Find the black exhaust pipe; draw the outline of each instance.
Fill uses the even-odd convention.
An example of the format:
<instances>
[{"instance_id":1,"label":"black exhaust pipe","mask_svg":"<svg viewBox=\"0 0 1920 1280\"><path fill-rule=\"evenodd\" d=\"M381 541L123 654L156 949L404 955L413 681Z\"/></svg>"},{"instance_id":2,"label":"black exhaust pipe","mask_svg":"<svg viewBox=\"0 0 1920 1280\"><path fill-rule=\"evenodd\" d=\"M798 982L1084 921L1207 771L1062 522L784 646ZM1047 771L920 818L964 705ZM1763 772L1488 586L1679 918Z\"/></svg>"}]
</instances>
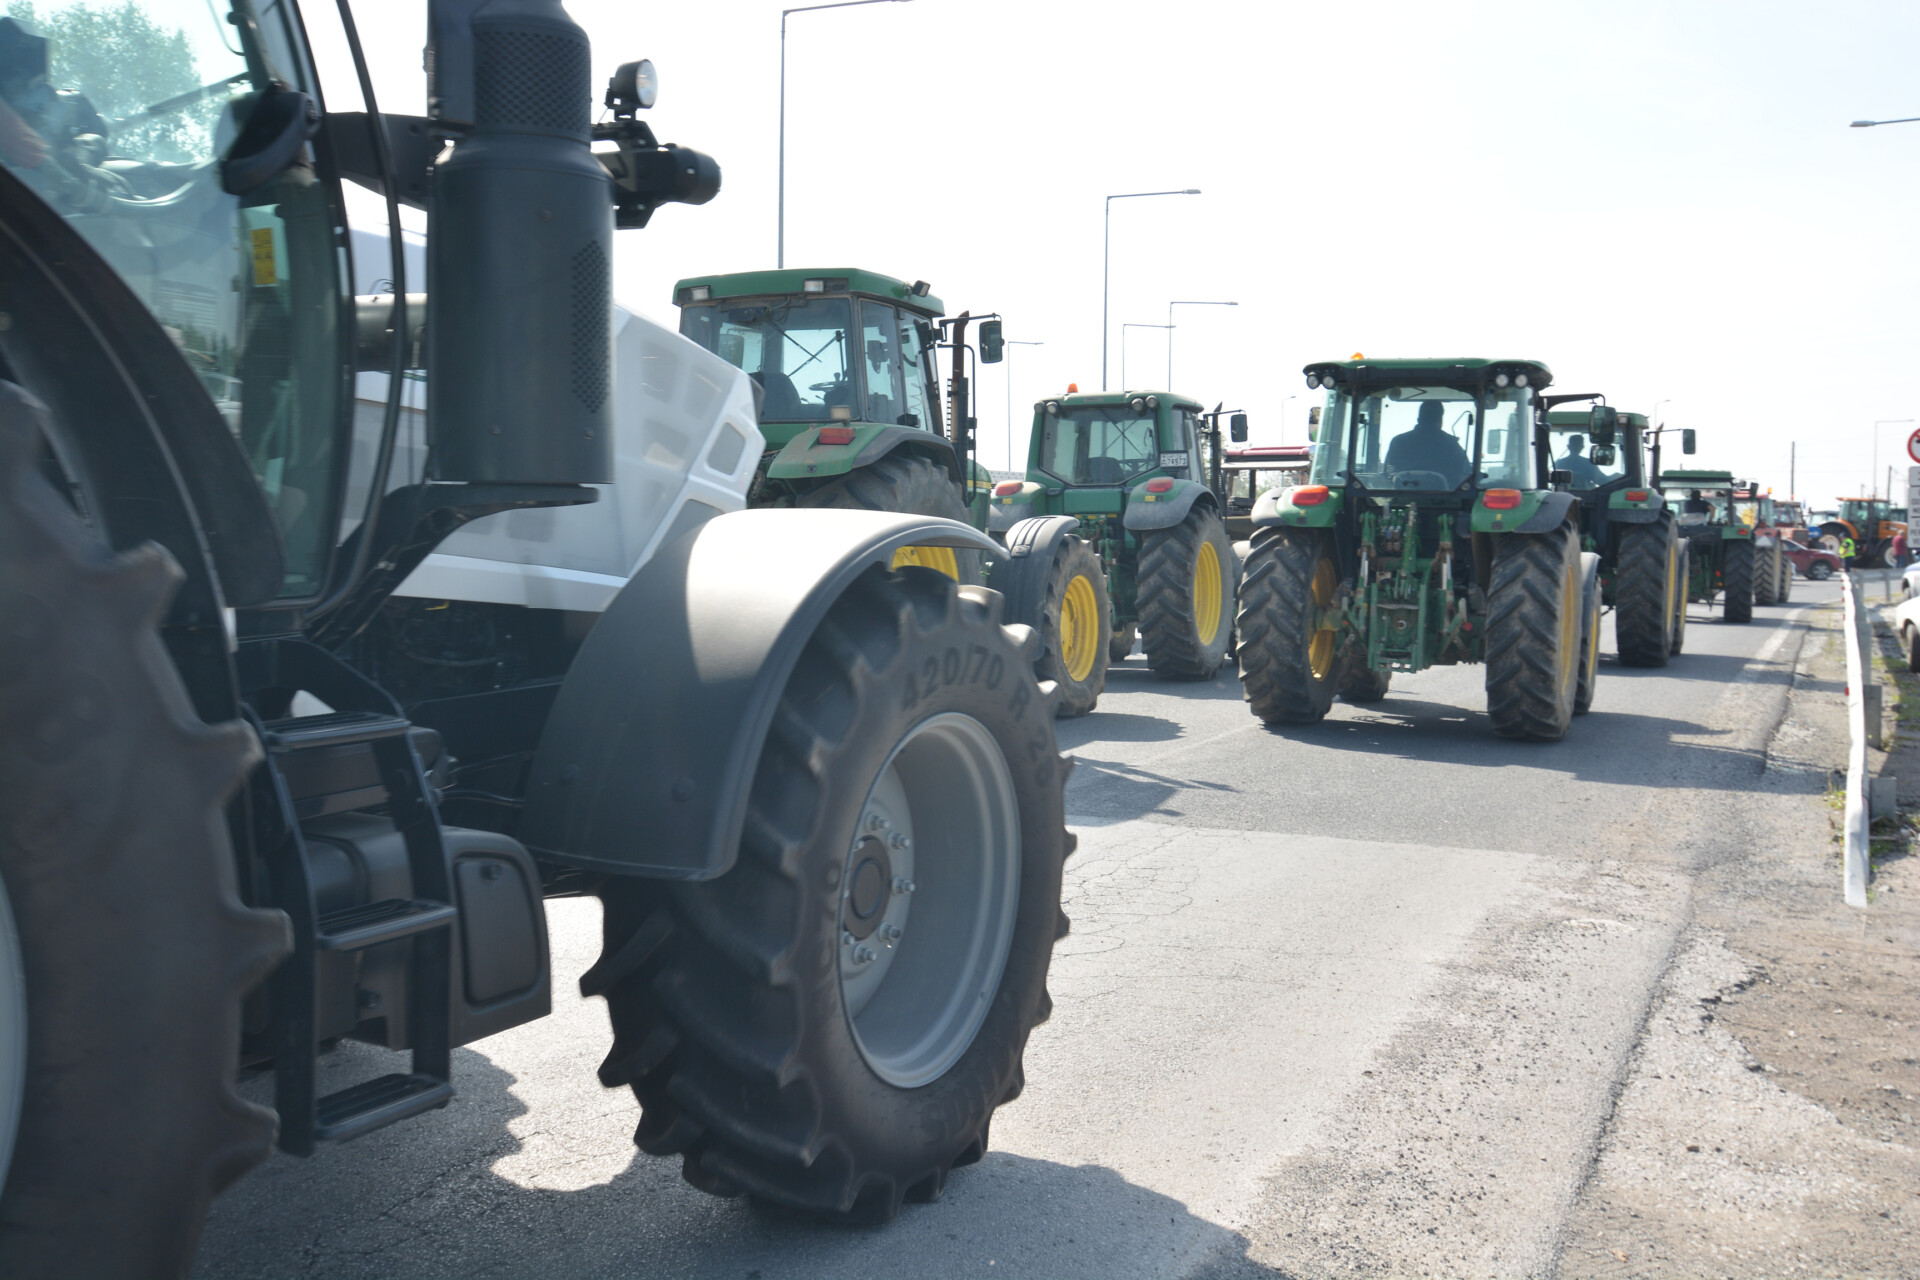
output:
<instances>
[{"instance_id":1,"label":"black exhaust pipe","mask_svg":"<svg viewBox=\"0 0 1920 1280\"><path fill-rule=\"evenodd\" d=\"M611 268L614 203L609 175L590 150L592 106L589 39L557 0L430 0L428 63L430 112L438 131L453 139L452 153L434 169L428 206L428 424L435 479L476 483L578 484L611 482L612 381Z\"/></svg>"}]
</instances>

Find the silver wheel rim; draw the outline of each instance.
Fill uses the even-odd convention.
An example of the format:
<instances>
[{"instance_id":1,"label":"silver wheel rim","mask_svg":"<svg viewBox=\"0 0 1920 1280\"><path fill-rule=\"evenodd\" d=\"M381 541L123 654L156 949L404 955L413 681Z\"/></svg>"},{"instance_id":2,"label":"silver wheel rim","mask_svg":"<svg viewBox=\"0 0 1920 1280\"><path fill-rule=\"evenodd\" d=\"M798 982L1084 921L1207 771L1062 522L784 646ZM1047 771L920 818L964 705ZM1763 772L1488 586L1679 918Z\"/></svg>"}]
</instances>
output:
<instances>
[{"instance_id":1,"label":"silver wheel rim","mask_svg":"<svg viewBox=\"0 0 1920 1280\"><path fill-rule=\"evenodd\" d=\"M3 879L0 879L0 1188L4 1188L23 1105L27 1067L27 1013L25 972L17 928Z\"/></svg>"},{"instance_id":2,"label":"silver wheel rim","mask_svg":"<svg viewBox=\"0 0 1920 1280\"><path fill-rule=\"evenodd\" d=\"M896 1088L928 1085L949 1070L973 1042L1000 985L1017 915L1021 855L1017 800L1009 768L996 740L979 721L960 713L943 713L917 723L896 746L868 793L843 868L838 927L840 990L853 1038L870 1070Z\"/></svg>"}]
</instances>

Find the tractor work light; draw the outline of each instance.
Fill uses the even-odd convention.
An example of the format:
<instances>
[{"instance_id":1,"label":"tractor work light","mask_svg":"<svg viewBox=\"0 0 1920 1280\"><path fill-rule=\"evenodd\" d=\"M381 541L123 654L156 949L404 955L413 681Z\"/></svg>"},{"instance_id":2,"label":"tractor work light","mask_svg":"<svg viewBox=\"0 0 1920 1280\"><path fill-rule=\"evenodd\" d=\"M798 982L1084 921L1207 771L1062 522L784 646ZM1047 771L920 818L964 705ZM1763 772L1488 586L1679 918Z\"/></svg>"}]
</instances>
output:
<instances>
[{"instance_id":1,"label":"tractor work light","mask_svg":"<svg viewBox=\"0 0 1920 1280\"><path fill-rule=\"evenodd\" d=\"M1147 492L1155 494L1165 493L1173 487L1173 480L1169 477L1157 477L1148 481L1144 487Z\"/></svg>"},{"instance_id":2,"label":"tractor work light","mask_svg":"<svg viewBox=\"0 0 1920 1280\"><path fill-rule=\"evenodd\" d=\"M1319 389L1322 385L1320 377L1315 374L1309 374L1306 379L1306 384L1310 390Z\"/></svg>"},{"instance_id":3,"label":"tractor work light","mask_svg":"<svg viewBox=\"0 0 1920 1280\"><path fill-rule=\"evenodd\" d=\"M816 294L825 292L825 279L808 279L803 281L802 288L803 293Z\"/></svg>"},{"instance_id":4,"label":"tractor work light","mask_svg":"<svg viewBox=\"0 0 1920 1280\"><path fill-rule=\"evenodd\" d=\"M911 288L911 294L915 297L926 297L930 292L930 283L923 280L914 282Z\"/></svg>"},{"instance_id":5,"label":"tractor work light","mask_svg":"<svg viewBox=\"0 0 1920 1280\"><path fill-rule=\"evenodd\" d=\"M1516 387L1523 388L1527 387L1529 382L1528 375L1523 372L1514 376L1513 383Z\"/></svg>"},{"instance_id":6,"label":"tractor work light","mask_svg":"<svg viewBox=\"0 0 1920 1280\"><path fill-rule=\"evenodd\" d=\"M1291 501L1296 507L1322 505L1328 500L1330 493L1329 487L1325 485L1308 485L1294 488L1290 494Z\"/></svg>"},{"instance_id":7,"label":"tractor work light","mask_svg":"<svg viewBox=\"0 0 1920 1280\"><path fill-rule=\"evenodd\" d=\"M1045 411L1048 416L1057 416L1059 412L1059 405L1057 401L1049 401L1045 403Z\"/></svg>"},{"instance_id":8,"label":"tractor work light","mask_svg":"<svg viewBox=\"0 0 1920 1280\"><path fill-rule=\"evenodd\" d=\"M1136 396L1129 401L1130 407L1136 412L1144 411L1146 407L1146 402L1144 398Z\"/></svg>"},{"instance_id":9,"label":"tractor work light","mask_svg":"<svg viewBox=\"0 0 1920 1280\"><path fill-rule=\"evenodd\" d=\"M1520 504L1522 495L1520 490L1500 488L1486 490L1482 495L1482 505L1491 510L1508 510L1517 508Z\"/></svg>"},{"instance_id":10,"label":"tractor work light","mask_svg":"<svg viewBox=\"0 0 1920 1280\"><path fill-rule=\"evenodd\" d=\"M1501 372L1494 375L1493 382L1495 387L1503 389L1509 385L1511 380L1508 374Z\"/></svg>"},{"instance_id":11,"label":"tractor work light","mask_svg":"<svg viewBox=\"0 0 1920 1280\"><path fill-rule=\"evenodd\" d=\"M1155 395L1151 395L1146 398L1146 404L1149 409L1157 409L1159 406L1159 397Z\"/></svg>"},{"instance_id":12,"label":"tractor work light","mask_svg":"<svg viewBox=\"0 0 1920 1280\"><path fill-rule=\"evenodd\" d=\"M711 300L711 287L704 285L691 287L689 297L692 302L706 302Z\"/></svg>"}]
</instances>

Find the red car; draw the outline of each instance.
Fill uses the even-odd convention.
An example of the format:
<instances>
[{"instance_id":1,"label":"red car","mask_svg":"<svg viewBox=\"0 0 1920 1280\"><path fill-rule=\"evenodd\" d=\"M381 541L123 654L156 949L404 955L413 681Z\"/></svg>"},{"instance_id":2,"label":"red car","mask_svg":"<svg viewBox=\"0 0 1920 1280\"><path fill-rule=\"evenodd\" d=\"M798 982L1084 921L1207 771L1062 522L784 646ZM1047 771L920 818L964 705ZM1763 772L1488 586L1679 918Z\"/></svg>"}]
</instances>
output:
<instances>
[{"instance_id":1,"label":"red car","mask_svg":"<svg viewBox=\"0 0 1920 1280\"><path fill-rule=\"evenodd\" d=\"M1781 544L1786 554L1793 564L1797 575L1815 581L1823 581L1830 578L1843 567L1841 557L1836 553L1823 548L1813 547L1783 537Z\"/></svg>"}]
</instances>

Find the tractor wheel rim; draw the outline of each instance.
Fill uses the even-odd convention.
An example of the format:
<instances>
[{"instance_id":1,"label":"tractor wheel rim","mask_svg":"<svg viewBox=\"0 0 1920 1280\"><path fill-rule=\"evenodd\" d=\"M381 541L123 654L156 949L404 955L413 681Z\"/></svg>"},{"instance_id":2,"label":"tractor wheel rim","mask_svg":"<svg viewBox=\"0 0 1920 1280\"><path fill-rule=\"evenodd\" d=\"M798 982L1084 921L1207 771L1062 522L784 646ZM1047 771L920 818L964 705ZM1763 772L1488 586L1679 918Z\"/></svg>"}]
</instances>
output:
<instances>
[{"instance_id":1,"label":"tractor wheel rim","mask_svg":"<svg viewBox=\"0 0 1920 1280\"><path fill-rule=\"evenodd\" d=\"M957 556L953 548L941 546L907 546L896 549L890 567L895 570L907 566L931 567L958 582L960 576Z\"/></svg>"},{"instance_id":2,"label":"tractor wheel rim","mask_svg":"<svg viewBox=\"0 0 1920 1280\"><path fill-rule=\"evenodd\" d=\"M1097 598L1091 584L1085 575L1075 575L1068 583L1062 598L1059 624L1061 661L1068 678L1077 684L1086 680L1095 665L1099 643L1099 614Z\"/></svg>"},{"instance_id":3,"label":"tractor wheel rim","mask_svg":"<svg viewBox=\"0 0 1920 1280\"><path fill-rule=\"evenodd\" d=\"M23 1107L28 1062L27 1049L27 997L24 964L19 935L4 881L0 879L0 1185L4 1187Z\"/></svg>"},{"instance_id":4,"label":"tractor wheel rim","mask_svg":"<svg viewBox=\"0 0 1920 1280\"><path fill-rule=\"evenodd\" d=\"M988 1013L1005 967L1017 915L1021 857L1018 800L1006 758L991 733L973 717L949 711L926 719L908 731L882 768L862 808L844 869L840 910L839 979L852 1038L871 1071L896 1088L917 1088L938 1079L967 1051Z\"/></svg>"},{"instance_id":5,"label":"tractor wheel rim","mask_svg":"<svg viewBox=\"0 0 1920 1280\"><path fill-rule=\"evenodd\" d=\"M1676 612L1678 596L1682 588L1680 581L1679 552L1678 542L1671 544L1667 569L1666 614L1670 622Z\"/></svg>"},{"instance_id":6,"label":"tractor wheel rim","mask_svg":"<svg viewBox=\"0 0 1920 1280\"><path fill-rule=\"evenodd\" d=\"M1203 646L1211 645L1217 636L1220 628L1224 595L1220 559L1212 541L1202 541L1195 562L1192 587L1192 599L1198 638Z\"/></svg>"},{"instance_id":7,"label":"tractor wheel rim","mask_svg":"<svg viewBox=\"0 0 1920 1280\"><path fill-rule=\"evenodd\" d=\"M1331 673L1335 649L1336 633L1332 627L1325 625L1325 613L1331 608L1338 583L1337 571L1330 559L1322 558L1316 565L1310 589L1314 626L1309 642L1308 657L1310 669L1315 680L1325 680Z\"/></svg>"},{"instance_id":8,"label":"tractor wheel rim","mask_svg":"<svg viewBox=\"0 0 1920 1280\"><path fill-rule=\"evenodd\" d=\"M1597 676L1599 645L1599 634L1602 613L1597 595L1591 607L1587 612L1585 623L1587 630L1587 642L1583 656L1584 678L1591 692Z\"/></svg>"},{"instance_id":9,"label":"tractor wheel rim","mask_svg":"<svg viewBox=\"0 0 1920 1280\"><path fill-rule=\"evenodd\" d=\"M1578 668L1581 612L1579 586L1579 567L1577 562L1569 565L1564 576L1562 598L1564 602L1560 617L1558 666L1559 686L1563 689L1568 687Z\"/></svg>"}]
</instances>

